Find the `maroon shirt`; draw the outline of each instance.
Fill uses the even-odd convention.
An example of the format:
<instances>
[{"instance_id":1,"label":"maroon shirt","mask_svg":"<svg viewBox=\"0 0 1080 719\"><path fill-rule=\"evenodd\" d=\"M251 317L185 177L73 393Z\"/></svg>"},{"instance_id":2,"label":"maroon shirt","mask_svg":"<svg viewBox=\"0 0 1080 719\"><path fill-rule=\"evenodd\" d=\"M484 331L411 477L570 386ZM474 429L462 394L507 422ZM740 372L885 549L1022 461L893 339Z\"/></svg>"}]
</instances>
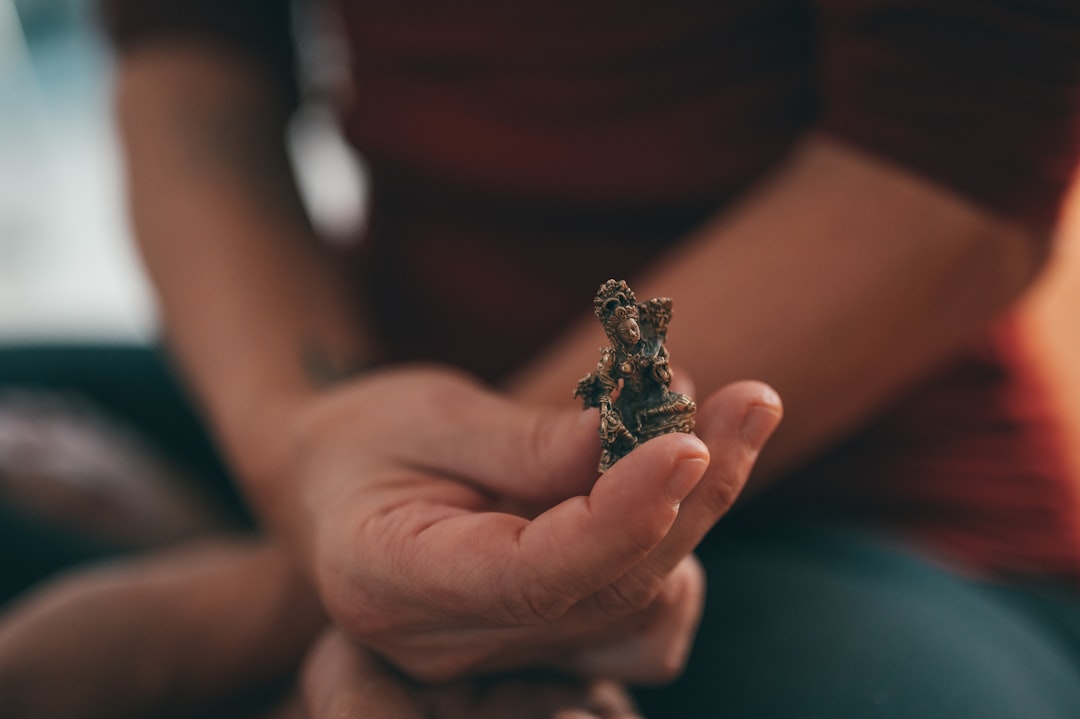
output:
<instances>
[{"instance_id":1,"label":"maroon shirt","mask_svg":"<svg viewBox=\"0 0 1080 719\"><path fill-rule=\"evenodd\" d=\"M372 212L363 261L363 291L396 358L432 358L460 364L494 380L527 359L581 313L602 279L637 276L639 270L766 172L810 129L823 130L929 178L994 211L1041 230L1051 226L1080 154L1080 5L1074 0L975 2L968 0L788 0L515 2L339 2L352 60L352 98L342 114L347 135L365 157L373 180ZM914 531L954 557L988 569L1080 577L1080 500L1058 452L1056 428L1017 336L1005 325L850 443L803 471L784 491L843 514ZM226 44L258 57L290 87L286 3L276 0L108 0L110 24L122 49L170 34Z\"/></svg>"}]
</instances>

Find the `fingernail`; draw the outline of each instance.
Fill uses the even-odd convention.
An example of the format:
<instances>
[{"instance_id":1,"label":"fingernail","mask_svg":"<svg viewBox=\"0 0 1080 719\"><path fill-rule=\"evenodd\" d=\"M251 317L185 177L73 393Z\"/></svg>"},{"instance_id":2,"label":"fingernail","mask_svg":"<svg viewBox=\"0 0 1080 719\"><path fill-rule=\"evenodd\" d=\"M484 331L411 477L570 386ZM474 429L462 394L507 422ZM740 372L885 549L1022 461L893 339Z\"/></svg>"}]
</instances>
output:
<instances>
[{"instance_id":1,"label":"fingernail","mask_svg":"<svg viewBox=\"0 0 1080 719\"><path fill-rule=\"evenodd\" d=\"M740 435L753 450L760 450L764 445L775 429L781 416L781 412L779 399L773 391L769 390L768 396L762 398L762 401L751 404L742 420L739 431Z\"/></svg>"},{"instance_id":2,"label":"fingernail","mask_svg":"<svg viewBox=\"0 0 1080 719\"><path fill-rule=\"evenodd\" d=\"M669 501L674 505L678 505L690 494L700 481L707 467L707 463L702 457L682 459L674 469L667 483L667 493Z\"/></svg>"}]
</instances>

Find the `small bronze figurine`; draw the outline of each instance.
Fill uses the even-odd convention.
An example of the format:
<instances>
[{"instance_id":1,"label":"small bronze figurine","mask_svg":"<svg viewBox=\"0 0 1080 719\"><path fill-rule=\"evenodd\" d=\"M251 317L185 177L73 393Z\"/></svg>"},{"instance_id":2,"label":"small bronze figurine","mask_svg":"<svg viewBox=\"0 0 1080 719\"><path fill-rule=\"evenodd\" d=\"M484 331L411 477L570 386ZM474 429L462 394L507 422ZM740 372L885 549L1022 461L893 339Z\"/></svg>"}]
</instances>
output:
<instances>
[{"instance_id":1,"label":"small bronze figurine","mask_svg":"<svg viewBox=\"0 0 1080 719\"><path fill-rule=\"evenodd\" d=\"M688 396L670 391L671 376L668 351L664 344L668 324L672 315L672 299L656 297L640 304L625 281L608 280L600 288L594 300L594 311L604 328L611 346L601 349L601 357L596 369L578 382L573 396L583 398L585 408L596 407L600 409L600 433L602 448L599 470L604 472L639 444L659 435L675 432L690 432L693 428L696 405Z\"/></svg>"}]
</instances>

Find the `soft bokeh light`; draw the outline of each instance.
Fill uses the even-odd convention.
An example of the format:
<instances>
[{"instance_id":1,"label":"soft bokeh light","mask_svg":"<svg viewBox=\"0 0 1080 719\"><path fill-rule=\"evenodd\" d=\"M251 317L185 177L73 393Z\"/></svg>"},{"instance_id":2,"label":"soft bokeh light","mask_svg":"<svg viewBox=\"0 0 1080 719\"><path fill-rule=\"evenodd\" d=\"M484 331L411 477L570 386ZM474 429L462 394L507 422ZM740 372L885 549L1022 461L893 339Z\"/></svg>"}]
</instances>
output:
<instances>
[{"instance_id":1,"label":"soft bokeh light","mask_svg":"<svg viewBox=\"0 0 1080 719\"><path fill-rule=\"evenodd\" d=\"M119 161L109 106L110 58L88 0L61 2L0 0L0 98L0 192L0 341L66 339L143 340L152 333L153 315L148 293L129 242L124 215Z\"/></svg>"},{"instance_id":2,"label":"soft bokeh light","mask_svg":"<svg viewBox=\"0 0 1080 719\"><path fill-rule=\"evenodd\" d=\"M97 17L95 0L0 0L0 344L39 341L146 342L153 340L156 324L152 299L132 245L125 207L120 151L112 119L111 92L113 61ZM317 228L328 238L354 237L364 211L365 174L356 157L343 141L332 114L325 106L310 102L295 116L288 139L300 189ZM314 12L298 29L309 36L307 46L324 50L300 55L309 86L331 83L339 57L325 50L336 46Z\"/></svg>"}]
</instances>

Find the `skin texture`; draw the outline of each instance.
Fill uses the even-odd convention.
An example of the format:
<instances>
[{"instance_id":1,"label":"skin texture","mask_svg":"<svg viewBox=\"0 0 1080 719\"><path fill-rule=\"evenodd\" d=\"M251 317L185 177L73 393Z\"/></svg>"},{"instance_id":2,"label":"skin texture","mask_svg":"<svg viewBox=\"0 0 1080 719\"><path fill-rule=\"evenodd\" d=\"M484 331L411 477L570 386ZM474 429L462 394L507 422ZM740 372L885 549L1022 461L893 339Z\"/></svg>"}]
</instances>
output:
<instances>
[{"instance_id":1,"label":"skin texture","mask_svg":"<svg viewBox=\"0 0 1080 719\"><path fill-rule=\"evenodd\" d=\"M607 719L634 719L638 717L630 701L616 684L608 682L580 682L548 675L524 675L479 686L461 682L427 687L413 684L402 678L368 652L359 648L340 633L329 631L321 638L308 657L304 674L305 703L312 716L340 718L382 716L404 719L423 719L434 716L443 719L574 719L596 717Z\"/></svg>"},{"instance_id":2,"label":"skin texture","mask_svg":"<svg viewBox=\"0 0 1080 719\"><path fill-rule=\"evenodd\" d=\"M589 314L497 393L445 368L403 368L325 387L305 372L312 349L334 368L378 358L378 346L344 298L343 280L315 242L299 208L280 142L285 115L276 93L257 69L236 56L202 47L161 45L128 55L121 65L118 103L139 246L157 290L169 340L253 503L287 556L308 579L341 632L317 645L305 675L307 709L296 699L282 710L339 716L378 712L362 703L378 701L404 712L423 704L429 687L481 672L540 666L631 680L660 680L678 671L700 607L701 578L688 554L734 500L781 411L776 393L757 383L727 385L750 375L766 381L784 397L786 421L759 462L751 491L844 437L974 336L1026 286L1044 260L1042 246L1025 231L923 179L828 137L811 134L735 207L712 220L632 284L640 297L678 295L680 332L670 349L699 387L698 436L659 437L612 470L638 501L630 506L603 480L592 487L596 454L585 446L596 425L569 407L568 388L595 362L596 328ZM604 519L625 511L635 518L619 529ZM669 495L669 480L690 492L684 499ZM470 451L478 436L491 451Z\"/></svg>"},{"instance_id":3,"label":"skin texture","mask_svg":"<svg viewBox=\"0 0 1080 719\"><path fill-rule=\"evenodd\" d=\"M325 624L325 616L293 564L278 550L265 544L221 537L131 560L78 571L33 590L0 616L0 715L31 718L71 717L210 716L212 707L259 705L255 700L294 670L313 637Z\"/></svg>"},{"instance_id":4,"label":"skin texture","mask_svg":"<svg viewBox=\"0 0 1080 719\"><path fill-rule=\"evenodd\" d=\"M286 467L299 498L286 504L307 508L307 521L294 532L331 617L345 630L418 679L437 682L479 672L538 666L578 671L585 666L611 677L640 682L669 680L682 665L700 607L701 576L688 553L737 496L764 439L780 417L773 395L758 383L739 383L712 397L709 446L693 435L671 434L648 442L596 481L596 415L573 410L548 414L526 409L442 370L410 369L356 381L312 408L295 460ZM763 433L741 435L745 425L764 416ZM460 421L418 424L417 418L449 414ZM513 500L522 517L503 510L505 498ZM402 400L380 414L356 408L390 407L393 399ZM711 447L721 452L710 462Z\"/></svg>"},{"instance_id":5,"label":"skin texture","mask_svg":"<svg viewBox=\"0 0 1080 719\"><path fill-rule=\"evenodd\" d=\"M349 659L344 666L379 672L379 681L399 688L367 696L357 710L398 717L395 697L408 696L433 717L514 716L511 706L573 708L578 716L623 716L623 711L592 713L592 683L535 673L450 681L452 677L520 666L548 666L576 675L617 677L644 682L670 679L682 665L700 614L703 586L700 568L686 553L735 498L759 448L779 419L769 393L758 383L738 383L704 403L702 439L721 459L708 466L714 480L704 481L701 440L681 434L658 439L626 459L585 497L568 500L530 520L497 510L494 493L466 488L416 467L400 468L392 456L385 468L372 468L372 486L354 488L368 497L364 516L341 515L341 531L373 546L356 589L370 595L337 605L339 623L427 681L415 683L378 661ZM179 715L207 716L213 708L246 706L288 678L323 622L318 604L286 554L258 543L221 540L80 573L33 593L0 620L0 711L24 717L159 715L166 709ZM334 665L341 652L315 649L304 676L320 690L303 701L290 695L272 716L337 716L359 696L350 689L363 680ZM542 455L561 452L565 468L596 463L595 418L575 412L549 414L542 424L518 425L534 437L533 450ZM398 380L413 385L427 372L431 401L463 402L459 377L429 370L401 371ZM530 469L541 492L518 498L518 509L548 503L545 492L567 493L563 473L542 476L528 457L505 457ZM475 460L464 435L428 443L429 466ZM518 605L492 606L496 593L476 593L487 570L500 574ZM598 540L584 565L564 547L563 533L574 534L574 522L583 524L583 541ZM379 566L404 557L459 569L462 576L399 564L382 577ZM455 534L462 520L480 550L457 562ZM534 550L549 553L563 551L555 575L545 578ZM489 393L475 399L485 414L508 400ZM690 464L688 476L658 470L671 462ZM582 597L570 607L551 602L574 592ZM489 481L495 489L515 475L493 474ZM478 504L492 508L483 514L464 511ZM417 537L409 527L415 521L427 525ZM517 412L517 421L531 422L532 413ZM392 551L395 544L409 547L408 555ZM333 481L312 486L339 490ZM316 430L320 442L335 439ZM689 491L677 509L673 499ZM62 680L65 692L50 691ZM504 411L502 425L514 425ZM431 596L448 598L433 606ZM355 440L368 432L358 426Z\"/></svg>"},{"instance_id":6,"label":"skin texture","mask_svg":"<svg viewBox=\"0 0 1080 719\"><path fill-rule=\"evenodd\" d=\"M313 386L297 356L317 337L330 355L346 357L374 353L358 321L343 310L330 267L307 231L281 197L290 183L251 182L251 177L277 165L271 159L251 160L252 156L281 154L281 148L261 133L238 133L254 146L231 154L213 150L254 114L273 119L273 97L256 72L231 58L175 49L135 55L122 68L119 92L120 119L128 147L133 213L143 255L158 288L170 341L207 409L256 506L287 548L306 568L327 606L357 637L389 637L392 633L368 629L368 624L438 626L447 620L443 609L425 605L427 618L394 616L410 604L393 602L416 592L417 587L373 585L386 592L389 616L356 619L361 609L343 609L361 579L350 567L364 566L364 550L342 529L370 513L374 499L355 490L355 477L341 469L351 463L387 463L356 452L356 421L377 407L412 410L404 428L371 444L372 451L391 453L399 464L424 466L427 448L394 446L415 434L439 437L453 415L448 408L415 401L427 390L422 376L393 388L392 375L368 374L359 385ZM471 667L500 668L498 646L461 657L446 642L447 656L424 650L422 642L399 648L380 641L379 649L398 658L402 669L415 675L443 678ZM479 468L444 465L433 469L460 483L428 482L418 486L433 495L409 494L413 505L453 506L455 512L487 510L468 489L485 481L471 475ZM732 471L714 472L706 496L710 509L699 517L689 536L700 536L725 509L731 498ZM671 575L635 594L632 607L647 614L649 599L686 594L681 575ZM671 471L686 455L704 457L704 447L686 438L669 441L661 462ZM758 386L731 411L741 417L752 403L767 405L774 423L780 412L775 395ZM644 549L656 544L675 515L669 503L645 524L651 531ZM514 502L531 500L531 483L520 478L484 489L505 492ZM475 526L459 520L458 531L426 546L468 547ZM578 493L595 479L595 453L574 466L590 468L588 474L568 475L564 484ZM401 545L380 538L389 566L400 560ZM467 391L473 382L458 375L440 385L457 385L478 401L486 394ZM535 417L510 423L492 414L493 430L539 422ZM622 667L620 675L655 676L654 666ZM669 645L685 647L691 627L684 621ZM627 568L641 557L643 547L635 546L615 566ZM514 603L504 586L488 603ZM527 430L507 443L533 441ZM664 658L662 674L671 674L671 660ZM524 657L506 658L511 665L521 665ZM486 511L484 520L506 521ZM667 478L658 473L654 481L662 487ZM693 547L680 542L682 556ZM469 577L467 566L454 575ZM262 99L264 112L252 112ZM528 631L548 635L542 626ZM554 650L544 646L545 662ZM536 623L526 612L523 623Z\"/></svg>"},{"instance_id":7,"label":"skin texture","mask_svg":"<svg viewBox=\"0 0 1080 719\"><path fill-rule=\"evenodd\" d=\"M679 332L668 343L672 355L706 393L737 378L751 377L767 382L784 398L785 420L757 468L751 492L846 436L972 339L1026 288L1045 261L1046 243L939 186L825 136L812 135L737 205L701 228L661 262L631 283L639 297L677 296ZM587 317L508 383L517 397L543 405L567 401L558 392L595 359L594 326Z\"/></svg>"}]
</instances>

